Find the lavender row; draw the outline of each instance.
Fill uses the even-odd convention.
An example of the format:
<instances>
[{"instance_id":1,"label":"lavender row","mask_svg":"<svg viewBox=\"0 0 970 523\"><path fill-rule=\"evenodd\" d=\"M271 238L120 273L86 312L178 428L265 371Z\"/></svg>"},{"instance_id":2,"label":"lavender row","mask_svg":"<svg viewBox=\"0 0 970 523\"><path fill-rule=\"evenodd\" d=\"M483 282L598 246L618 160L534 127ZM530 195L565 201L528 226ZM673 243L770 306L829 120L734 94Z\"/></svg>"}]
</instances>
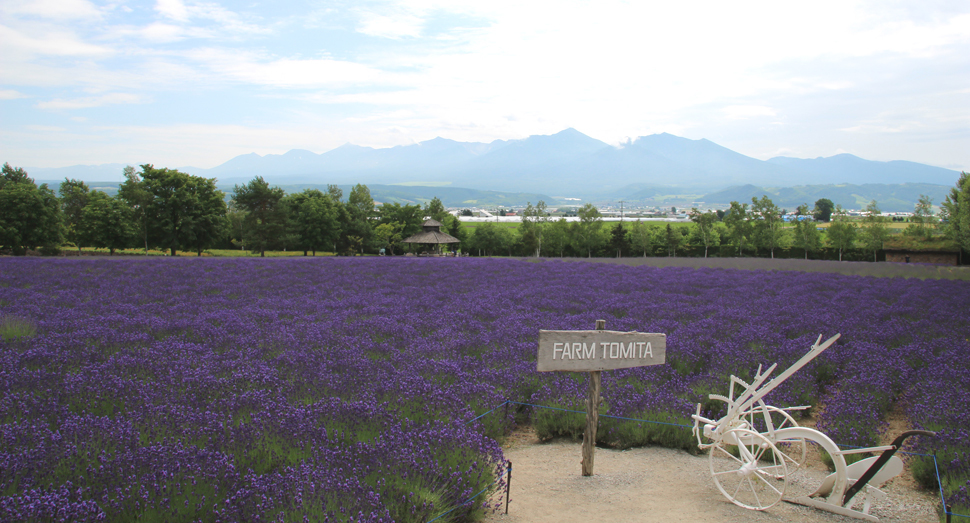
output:
<instances>
[{"instance_id":1,"label":"lavender row","mask_svg":"<svg viewBox=\"0 0 970 523\"><path fill-rule=\"evenodd\" d=\"M0 461L0 513L3 519L86 519L136 517L165 520L301 520L305 517L349 521L423 521L449 508L497 479L503 459L495 439L504 428L501 414L467 422L506 399L581 408L586 384L568 374L538 374L534 368L538 329L587 329L604 317L609 329L667 333L668 365L604 373L604 407L611 415L683 422L709 392L724 393L728 375L750 376L760 364L789 365L805 352L818 334L842 333L841 341L767 398L774 405L823 405L818 424L840 444L876 444L887 412L904 406L913 424L945 429L939 441L920 444L954 451L947 466L966 481L968 438L953 427L965 427L970 402L959 396L970 351L970 285L963 282L865 278L813 273L631 267L575 263L456 259L324 259L4 260L0 277L0 314L36 323L37 335L0 344ZM604 422L603 439L618 446L666 441L645 439L627 424ZM568 417L549 419L533 412L534 422L569 433ZM454 511L457 520L481 506Z\"/></svg>"}]
</instances>

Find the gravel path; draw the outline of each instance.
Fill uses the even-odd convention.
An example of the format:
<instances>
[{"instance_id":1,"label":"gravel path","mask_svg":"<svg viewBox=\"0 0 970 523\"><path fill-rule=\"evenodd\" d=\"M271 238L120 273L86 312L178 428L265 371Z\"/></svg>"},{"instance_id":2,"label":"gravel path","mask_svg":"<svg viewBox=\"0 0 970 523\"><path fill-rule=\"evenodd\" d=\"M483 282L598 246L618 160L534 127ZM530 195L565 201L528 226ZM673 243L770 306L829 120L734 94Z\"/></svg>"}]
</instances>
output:
<instances>
[{"instance_id":1,"label":"gravel path","mask_svg":"<svg viewBox=\"0 0 970 523\"><path fill-rule=\"evenodd\" d=\"M857 520L802 506L782 502L763 512L744 509L728 501L715 487L709 473L707 455L693 456L683 451L654 447L623 450L596 449L593 477L581 476L581 443L564 438L541 444L533 433L524 432L511 437L504 454L513 464L509 514L498 513L487 516L486 521L505 523L656 522L684 521L846 523ZM939 499L931 494L911 487L912 482L901 478L890 482L883 489L889 496L885 502L874 505L870 512L884 522L899 523L939 522L936 514ZM821 470L806 470L816 486L827 473Z\"/></svg>"}]
</instances>

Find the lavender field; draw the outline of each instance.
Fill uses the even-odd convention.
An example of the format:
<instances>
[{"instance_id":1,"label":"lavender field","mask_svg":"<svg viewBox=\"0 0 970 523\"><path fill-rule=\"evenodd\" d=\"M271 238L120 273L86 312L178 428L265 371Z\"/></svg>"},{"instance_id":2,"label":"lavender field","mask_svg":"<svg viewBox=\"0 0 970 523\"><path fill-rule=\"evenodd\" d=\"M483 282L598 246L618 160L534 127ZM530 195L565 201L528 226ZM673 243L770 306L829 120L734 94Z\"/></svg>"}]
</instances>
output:
<instances>
[{"instance_id":1,"label":"lavender field","mask_svg":"<svg viewBox=\"0 0 970 523\"><path fill-rule=\"evenodd\" d=\"M538 329L589 329L602 318L609 329L667 333L667 365L603 373L604 412L612 415L687 424L696 403L725 390L729 375L750 376L760 364L791 365L820 335L842 334L841 341L767 397L773 405L824 405L817 424L840 444L876 445L888 412L904 412L913 426L940 432L937 439L922 438L916 451L938 453L948 502L967 513L970 472L970 282L868 277L796 272L614 266L598 264L479 259L331 258L261 259L3 259L0 268L0 521L290 521L417 522L430 520L483 489L500 487L504 460L497 440L515 422L530 422L545 436L582 433L582 416L521 407L473 419L508 399L525 403L581 409L586 386L582 375L535 372ZM601 418L600 442L616 446L660 444L691 449L689 430ZM459 508L438 521L461 521L487 508L478 503ZM913 471L926 485L936 481L931 461L917 460Z\"/></svg>"}]
</instances>

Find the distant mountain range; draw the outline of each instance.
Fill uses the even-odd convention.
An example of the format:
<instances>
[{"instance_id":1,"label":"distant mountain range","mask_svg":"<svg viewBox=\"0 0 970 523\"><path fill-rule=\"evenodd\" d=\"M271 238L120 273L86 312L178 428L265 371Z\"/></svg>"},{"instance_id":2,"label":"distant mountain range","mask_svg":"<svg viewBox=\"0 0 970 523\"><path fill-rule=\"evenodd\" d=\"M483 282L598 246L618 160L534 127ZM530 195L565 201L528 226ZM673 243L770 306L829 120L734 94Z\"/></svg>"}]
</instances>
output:
<instances>
[{"instance_id":1,"label":"distant mountain range","mask_svg":"<svg viewBox=\"0 0 970 523\"><path fill-rule=\"evenodd\" d=\"M833 184L863 185L920 184L952 186L960 175L956 171L907 161L875 162L847 154L813 159L778 157L765 161L745 156L705 139L693 140L664 133L641 137L617 148L571 129L551 135L538 135L519 140L498 140L490 143L462 142L439 138L412 145L378 149L347 144L322 154L296 149L281 155L243 154L211 169L184 167L179 170L220 180L220 185L242 184L258 175L275 185L344 184L434 186L594 199L651 200L655 194L683 194L706 195L741 186L779 188ZM92 181L119 180L123 164L110 164L98 166L77 166L54 169L26 168L36 180L74 178Z\"/></svg>"}]
</instances>

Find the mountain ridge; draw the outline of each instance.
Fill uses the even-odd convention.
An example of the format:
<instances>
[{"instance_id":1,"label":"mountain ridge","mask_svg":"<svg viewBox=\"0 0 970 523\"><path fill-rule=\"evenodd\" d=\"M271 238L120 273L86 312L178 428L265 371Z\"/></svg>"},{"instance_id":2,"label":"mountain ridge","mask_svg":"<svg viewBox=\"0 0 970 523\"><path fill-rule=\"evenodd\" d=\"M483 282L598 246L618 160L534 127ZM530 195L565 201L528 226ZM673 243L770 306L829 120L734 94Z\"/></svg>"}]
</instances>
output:
<instances>
[{"instance_id":1,"label":"mountain ridge","mask_svg":"<svg viewBox=\"0 0 970 523\"><path fill-rule=\"evenodd\" d=\"M390 185L419 182L482 190L590 198L606 196L630 185L677 187L679 193L706 194L746 184L762 187L788 187L843 183L852 185L914 183L951 185L960 177L957 171L903 160L884 162L866 160L848 153L812 159L777 157L766 160L752 158L705 139L694 140L666 133L638 137L620 146L611 146L570 127L552 135L534 135L523 139L482 142L462 142L440 137L409 145L378 149L348 143L320 154L297 148L282 154L242 154L212 168L181 167L185 172L226 182L245 183L257 175L274 184L379 184ZM122 164L107 164L99 166L76 166L53 169L27 168L35 179L75 178L101 181L121 178Z\"/></svg>"}]
</instances>

